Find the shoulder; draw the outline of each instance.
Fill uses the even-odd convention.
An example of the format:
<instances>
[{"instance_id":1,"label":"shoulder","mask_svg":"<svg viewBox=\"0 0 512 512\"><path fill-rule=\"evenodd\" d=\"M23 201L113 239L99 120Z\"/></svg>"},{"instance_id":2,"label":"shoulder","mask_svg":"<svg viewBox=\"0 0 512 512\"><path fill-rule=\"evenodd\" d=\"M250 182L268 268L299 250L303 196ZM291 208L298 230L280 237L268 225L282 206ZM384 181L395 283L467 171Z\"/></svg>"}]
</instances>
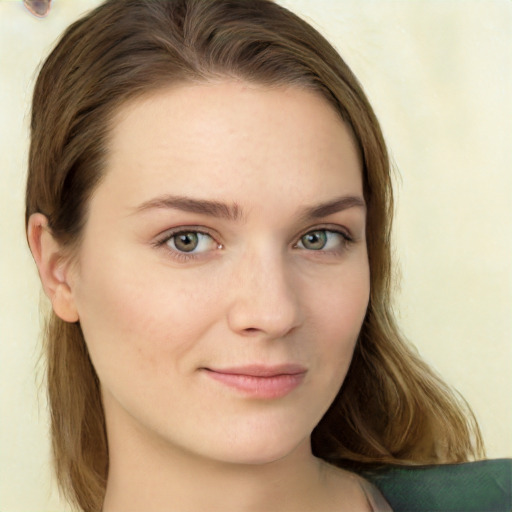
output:
<instances>
[{"instance_id":1,"label":"shoulder","mask_svg":"<svg viewBox=\"0 0 512 512\"><path fill-rule=\"evenodd\" d=\"M387 466L377 469L360 471L361 476L373 483L386 498L394 512L484 512L510 512L512 508L512 459L495 459L468 463L425 466Z\"/></svg>"}]
</instances>

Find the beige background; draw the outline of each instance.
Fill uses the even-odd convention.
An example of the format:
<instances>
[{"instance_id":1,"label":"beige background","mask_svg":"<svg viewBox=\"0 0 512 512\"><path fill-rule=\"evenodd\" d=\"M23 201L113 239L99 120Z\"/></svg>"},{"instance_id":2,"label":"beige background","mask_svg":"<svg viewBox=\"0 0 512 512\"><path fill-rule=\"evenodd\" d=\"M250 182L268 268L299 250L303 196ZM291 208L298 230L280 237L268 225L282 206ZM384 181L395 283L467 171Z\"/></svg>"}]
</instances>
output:
<instances>
[{"instance_id":1,"label":"beige background","mask_svg":"<svg viewBox=\"0 0 512 512\"><path fill-rule=\"evenodd\" d=\"M281 0L284 4L309 20L335 44L360 79L376 109L399 173L397 189L396 255L402 270L402 285L396 308L404 331L430 363L470 401L480 421L490 457L512 456L512 411L510 405L512 374L511 312L512 308L512 171L512 2L508 0L373 0ZM38 317L39 282L24 240L23 205L29 102L37 65L64 28L82 12L97 4L99 0L56 0L48 18L38 21L23 8L21 0L0 0L0 477L0 512L63 511L67 508L57 501L48 460L47 421L43 391L37 397Z\"/></svg>"}]
</instances>

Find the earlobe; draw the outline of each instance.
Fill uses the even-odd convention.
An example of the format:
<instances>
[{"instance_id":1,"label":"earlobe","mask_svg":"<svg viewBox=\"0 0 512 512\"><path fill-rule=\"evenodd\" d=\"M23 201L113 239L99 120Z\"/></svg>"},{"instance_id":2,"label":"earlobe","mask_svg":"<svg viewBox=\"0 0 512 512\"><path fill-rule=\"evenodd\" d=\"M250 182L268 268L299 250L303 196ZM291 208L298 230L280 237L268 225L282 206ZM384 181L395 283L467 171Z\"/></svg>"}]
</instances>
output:
<instances>
[{"instance_id":1,"label":"earlobe","mask_svg":"<svg viewBox=\"0 0 512 512\"><path fill-rule=\"evenodd\" d=\"M73 298L70 287L67 283L60 283L57 287L52 298L51 296L52 307L56 315L66 322L73 323L79 321L79 316Z\"/></svg>"},{"instance_id":2,"label":"earlobe","mask_svg":"<svg viewBox=\"0 0 512 512\"><path fill-rule=\"evenodd\" d=\"M40 213L35 213L30 216L27 229L28 242L38 270L45 294L49 297L55 314L65 321L72 323L78 321L79 317L71 287L68 281L68 269L69 263L63 256L62 249L54 238L48 225L48 219Z\"/></svg>"}]
</instances>

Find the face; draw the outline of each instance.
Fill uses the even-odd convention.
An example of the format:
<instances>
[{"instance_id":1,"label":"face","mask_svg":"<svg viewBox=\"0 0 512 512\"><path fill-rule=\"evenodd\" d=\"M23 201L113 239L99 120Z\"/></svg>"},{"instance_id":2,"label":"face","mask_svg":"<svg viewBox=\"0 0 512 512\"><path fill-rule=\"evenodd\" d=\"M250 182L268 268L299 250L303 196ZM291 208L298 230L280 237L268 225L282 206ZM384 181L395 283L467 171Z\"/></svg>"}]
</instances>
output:
<instances>
[{"instance_id":1,"label":"face","mask_svg":"<svg viewBox=\"0 0 512 512\"><path fill-rule=\"evenodd\" d=\"M186 85L160 92L124 106L113 123L106 174L93 195L77 265L70 278L73 299L91 357L101 383L109 435L134 435L140 440L157 440L169 448L227 462L260 463L279 459L309 443L310 434L335 397L346 375L369 299L369 273L365 236L365 215L360 162L352 138L332 107L316 93L295 88L268 88L236 82Z\"/></svg>"}]
</instances>

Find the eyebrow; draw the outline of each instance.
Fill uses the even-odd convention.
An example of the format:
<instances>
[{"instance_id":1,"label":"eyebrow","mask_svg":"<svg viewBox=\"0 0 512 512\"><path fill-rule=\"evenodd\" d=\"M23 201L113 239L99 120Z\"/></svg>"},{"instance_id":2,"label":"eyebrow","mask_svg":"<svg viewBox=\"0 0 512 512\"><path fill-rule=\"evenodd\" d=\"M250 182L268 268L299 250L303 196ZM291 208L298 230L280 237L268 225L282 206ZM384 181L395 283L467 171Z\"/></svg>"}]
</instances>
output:
<instances>
[{"instance_id":1,"label":"eyebrow","mask_svg":"<svg viewBox=\"0 0 512 512\"><path fill-rule=\"evenodd\" d=\"M235 221L243 220L245 216L241 207L236 203L228 204L217 201L191 198L184 196L164 195L145 201L134 209L136 213L154 209L173 209ZM363 198L359 196L341 196L329 201L308 207L299 212L299 219L302 221L307 221L319 219L350 208L356 207L366 209L366 204Z\"/></svg>"},{"instance_id":2,"label":"eyebrow","mask_svg":"<svg viewBox=\"0 0 512 512\"><path fill-rule=\"evenodd\" d=\"M314 220L325 217L353 207L361 208L366 210L366 204L363 198L359 196L352 196L342 196L326 202L306 208L300 215L300 219L303 221L307 221Z\"/></svg>"},{"instance_id":3,"label":"eyebrow","mask_svg":"<svg viewBox=\"0 0 512 512\"><path fill-rule=\"evenodd\" d=\"M229 205L221 202L209 200L197 199L184 196L165 195L147 201L135 208L135 213L155 209L175 209L191 213L195 213L235 221L241 220L243 216L241 207L236 203Z\"/></svg>"}]
</instances>

